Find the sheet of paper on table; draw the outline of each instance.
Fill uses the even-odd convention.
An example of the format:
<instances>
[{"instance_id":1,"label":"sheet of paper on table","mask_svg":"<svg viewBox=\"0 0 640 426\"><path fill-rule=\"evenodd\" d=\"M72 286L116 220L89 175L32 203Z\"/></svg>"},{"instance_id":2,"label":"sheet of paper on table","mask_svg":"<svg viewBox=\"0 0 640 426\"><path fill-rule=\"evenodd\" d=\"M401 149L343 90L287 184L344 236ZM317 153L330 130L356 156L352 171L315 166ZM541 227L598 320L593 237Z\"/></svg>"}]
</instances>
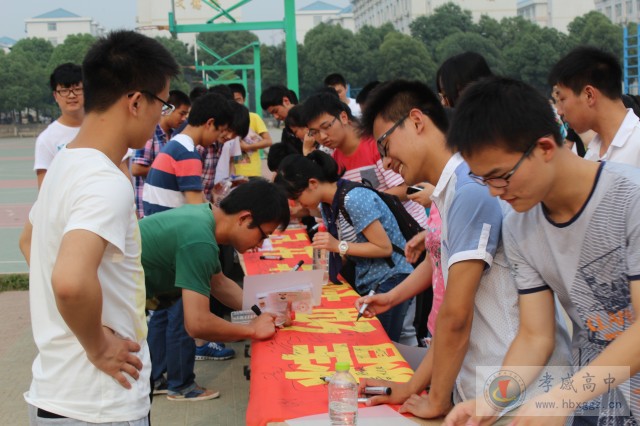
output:
<instances>
[{"instance_id":1,"label":"sheet of paper on table","mask_svg":"<svg viewBox=\"0 0 640 426\"><path fill-rule=\"evenodd\" d=\"M416 426L416 423L403 416L387 405L380 405L371 407L359 407L358 410L357 424L360 426L389 426L391 420L394 426ZM302 417L285 421L288 426L326 426L329 422L329 413L315 415Z\"/></svg>"},{"instance_id":2,"label":"sheet of paper on table","mask_svg":"<svg viewBox=\"0 0 640 426\"><path fill-rule=\"evenodd\" d=\"M323 276L325 271L319 270L304 271L300 270L285 272L268 274L250 275L245 276L243 286L243 310L250 309L251 306L257 303L259 293L269 293L287 289L302 285L307 285L311 282L313 299L313 306L319 306L321 302L321 297L322 287L324 283Z\"/></svg>"}]
</instances>

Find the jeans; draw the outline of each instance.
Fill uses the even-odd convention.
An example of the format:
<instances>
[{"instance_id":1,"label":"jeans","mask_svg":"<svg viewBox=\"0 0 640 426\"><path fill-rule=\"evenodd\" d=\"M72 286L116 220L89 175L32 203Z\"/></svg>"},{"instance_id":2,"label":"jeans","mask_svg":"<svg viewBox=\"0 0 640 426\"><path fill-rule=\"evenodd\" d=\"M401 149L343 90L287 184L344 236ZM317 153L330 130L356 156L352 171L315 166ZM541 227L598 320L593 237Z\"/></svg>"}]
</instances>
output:
<instances>
[{"instance_id":1,"label":"jeans","mask_svg":"<svg viewBox=\"0 0 640 426\"><path fill-rule=\"evenodd\" d=\"M387 333L390 339L395 342L399 341L404 321L411 299L409 299L399 304L385 313L376 315L378 319ZM381 283L377 293L384 293L388 292L394 288L400 283L407 278L409 274L398 274Z\"/></svg>"},{"instance_id":2,"label":"jeans","mask_svg":"<svg viewBox=\"0 0 640 426\"><path fill-rule=\"evenodd\" d=\"M162 377L163 373L167 372L167 379L168 391L176 393L187 393L195 387L195 376L194 372L195 358L195 340L187 334L184 325L184 311L181 297L177 302L167 308L154 311L148 325L148 343L150 350L152 362L151 380L153 384Z\"/></svg>"}]
</instances>

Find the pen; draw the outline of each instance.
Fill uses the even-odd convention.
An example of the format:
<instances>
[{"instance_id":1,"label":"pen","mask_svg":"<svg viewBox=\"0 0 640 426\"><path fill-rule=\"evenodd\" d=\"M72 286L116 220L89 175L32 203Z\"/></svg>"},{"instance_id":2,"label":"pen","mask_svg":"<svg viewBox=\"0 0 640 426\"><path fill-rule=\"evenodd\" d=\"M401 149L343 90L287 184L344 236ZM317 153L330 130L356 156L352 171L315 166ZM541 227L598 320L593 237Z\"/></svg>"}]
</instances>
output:
<instances>
[{"instance_id":1,"label":"pen","mask_svg":"<svg viewBox=\"0 0 640 426\"><path fill-rule=\"evenodd\" d=\"M367 395L391 395L392 391L393 390L389 387L377 386L366 386L364 390L364 394Z\"/></svg>"},{"instance_id":2,"label":"pen","mask_svg":"<svg viewBox=\"0 0 640 426\"><path fill-rule=\"evenodd\" d=\"M256 315L260 316L262 313L260 309L257 305L254 304L251 308L251 309Z\"/></svg>"},{"instance_id":3,"label":"pen","mask_svg":"<svg viewBox=\"0 0 640 426\"><path fill-rule=\"evenodd\" d=\"M368 303L364 303L361 307L358 313L356 321L358 321L368 306ZM380 285L380 283L378 283L371 289L367 296L371 296L375 295Z\"/></svg>"},{"instance_id":4,"label":"pen","mask_svg":"<svg viewBox=\"0 0 640 426\"><path fill-rule=\"evenodd\" d=\"M293 271L295 271L299 270L302 265L304 264L304 260L300 260L293 268Z\"/></svg>"},{"instance_id":5,"label":"pen","mask_svg":"<svg viewBox=\"0 0 640 426\"><path fill-rule=\"evenodd\" d=\"M261 255L260 258L262 260L283 260L282 256L278 255Z\"/></svg>"},{"instance_id":6,"label":"pen","mask_svg":"<svg viewBox=\"0 0 640 426\"><path fill-rule=\"evenodd\" d=\"M358 397L357 403L358 401L358 403L362 403L366 404L368 400L368 398L364 397Z\"/></svg>"},{"instance_id":7,"label":"pen","mask_svg":"<svg viewBox=\"0 0 640 426\"><path fill-rule=\"evenodd\" d=\"M320 379L327 383L330 383L331 379L331 376L321 376Z\"/></svg>"}]
</instances>

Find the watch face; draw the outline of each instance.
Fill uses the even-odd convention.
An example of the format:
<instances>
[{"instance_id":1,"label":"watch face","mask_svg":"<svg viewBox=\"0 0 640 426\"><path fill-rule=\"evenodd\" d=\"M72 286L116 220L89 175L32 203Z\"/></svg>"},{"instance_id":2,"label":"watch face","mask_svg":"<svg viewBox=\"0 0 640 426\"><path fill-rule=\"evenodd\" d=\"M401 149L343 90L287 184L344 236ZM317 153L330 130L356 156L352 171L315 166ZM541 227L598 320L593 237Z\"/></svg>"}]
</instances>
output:
<instances>
[{"instance_id":1,"label":"watch face","mask_svg":"<svg viewBox=\"0 0 640 426\"><path fill-rule=\"evenodd\" d=\"M348 243L345 241L341 241L338 247L341 255L344 255L348 249Z\"/></svg>"}]
</instances>

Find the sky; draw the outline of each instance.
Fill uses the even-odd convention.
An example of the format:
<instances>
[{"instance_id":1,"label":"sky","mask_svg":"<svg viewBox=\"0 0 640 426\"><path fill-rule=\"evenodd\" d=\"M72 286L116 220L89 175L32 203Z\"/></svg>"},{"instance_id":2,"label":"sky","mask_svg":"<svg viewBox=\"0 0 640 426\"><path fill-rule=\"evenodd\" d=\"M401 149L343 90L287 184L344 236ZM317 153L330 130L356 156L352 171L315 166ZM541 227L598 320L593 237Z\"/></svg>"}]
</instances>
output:
<instances>
[{"instance_id":1,"label":"sky","mask_svg":"<svg viewBox=\"0 0 640 426\"><path fill-rule=\"evenodd\" d=\"M136 19L137 9L135 0L110 0L106 1L96 0L0 0L0 37L5 36L18 40L25 37L25 20L59 8L65 9L80 16L92 18L108 30L121 28L128 29L134 29L136 25ZM243 21L248 22L259 20L278 20L283 19L284 13L283 0L254 0L242 7ZM257 33L263 43L270 43L278 42L283 39L273 32L263 31ZM328 3L343 7L349 4L349 0L322 0ZM307 6L315 0L296 0L296 9ZM153 0L158 2L171 0Z\"/></svg>"}]
</instances>

